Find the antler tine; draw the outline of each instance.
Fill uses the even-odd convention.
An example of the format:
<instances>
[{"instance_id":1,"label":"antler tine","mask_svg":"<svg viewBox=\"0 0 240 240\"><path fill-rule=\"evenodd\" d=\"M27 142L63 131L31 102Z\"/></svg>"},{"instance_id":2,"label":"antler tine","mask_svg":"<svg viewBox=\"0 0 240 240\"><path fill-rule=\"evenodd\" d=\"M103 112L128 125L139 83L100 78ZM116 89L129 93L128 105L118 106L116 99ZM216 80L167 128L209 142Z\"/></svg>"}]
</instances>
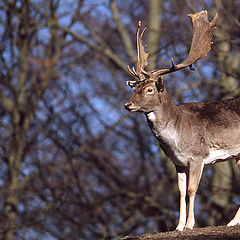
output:
<instances>
[{"instance_id":1,"label":"antler tine","mask_svg":"<svg viewBox=\"0 0 240 240\"><path fill-rule=\"evenodd\" d=\"M137 77L138 76L134 68L132 70L128 64L127 67L128 70L132 75Z\"/></svg>"},{"instance_id":2,"label":"antler tine","mask_svg":"<svg viewBox=\"0 0 240 240\"><path fill-rule=\"evenodd\" d=\"M141 73L143 74L148 78L150 78L150 73L146 71L141 67Z\"/></svg>"},{"instance_id":3,"label":"antler tine","mask_svg":"<svg viewBox=\"0 0 240 240\"><path fill-rule=\"evenodd\" d=\"M175 65L173 58L171 58L171 62L172 66L171 69L175 69L176 66Z\"/></svg>"},{"instance_id":4,"label":"antler tine","mask_svg":"<svg viewBox=\"0 0 240 240\"><path fill-rule=\"evenodd\" d=\"M187 16L191 17L191 18L193 25L193 34L192 41L188 57L185 61L179 64L175 65L173 61L173 59L171 59L172 65L172 67L168 69L155 70L150 73L156 78L157 76L166 74L172 72L176 71L189 66L191 70L195 70L192 66L193 63L202 58L206 56L209 51L210 51L212 43L211 40L213 32L213 31L216 27L214 26L216 22L218 15L217 13L211 22L208 21L208 14L206 10L194 14L190 14Z\"/></svg>"},{"instance_id":5,"label":"antler tine","mask_svg":"<svg viewBox=\"0 0 240 240\"><path fill-rule=\"evenodd\" d=\"M140 35L140 39L142 39L143 36L145 31L147 28L145 26ZM140 22L141 22L141 21L140 20ZM140 24L140 26L141 26L141 25ZM146 46L147 46L147 45L146 44Z\"/></svg>"},{"instance_id":6,"label":"antler tine","mask_svg":"<svg viewBox=\"0 0 240 240\"><path fill-rule=\"evenodd\" d=\"M143 45L143 40L142 40L144 33L146 29L146 27L143 29L141 33L140 32L141 27L143 22L139 21L138 26L136 37L137 43L137 59L138 59L136 71L139 76L142 72L141 69L145 69L145 68L148 64L148 58L150 53L146 51L146 49L147 45Z\"/></svg>"},{"instance_id":7,"label":"antler tine","mask_svg":"<svg viewBox=\"0 0 240 240\"><path fill-rule=\"evenodd\" d=\"M134 67L133 66L132 70L137 77L139 75L136 71Z\"/></svg>"}]
</instances>

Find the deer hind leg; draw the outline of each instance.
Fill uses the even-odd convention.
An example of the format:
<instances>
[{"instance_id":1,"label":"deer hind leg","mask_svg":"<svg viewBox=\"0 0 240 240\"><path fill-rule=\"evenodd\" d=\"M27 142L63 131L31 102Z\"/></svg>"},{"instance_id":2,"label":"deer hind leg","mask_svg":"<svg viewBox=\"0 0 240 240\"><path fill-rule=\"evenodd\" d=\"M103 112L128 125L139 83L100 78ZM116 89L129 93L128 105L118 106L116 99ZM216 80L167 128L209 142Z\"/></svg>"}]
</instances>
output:
<instances>
[{"instance_id":1,"label":"deer hind leg","mask_svg":"<svg viewBox=\"0 0 240 240\"><path fill-rule=\"evenodd\" d=\"M238 224L240 224L240 206L235 216L234 217L227 225L227 226L231 227L229 226L234 226ZM236 164L240 171L240 160L238 157Z\"/></svg>"},{"instance_id":2,"label":"deer hind leg","mask_svg":"<svg viewBox=\"0 0 240 240\"><path fill-rule=\"evenodd\" d=\"M227 226L231 227L232 226L236 226L234 225L240 224L240 206L235 216L227 225Z\"/></svg>"},{"instance_id":3,"label":"deer hind leg","mask_svg":"<svg viewBox=\"0 0 240 240\"><path fill-rule=\"evenodd\" d=\"M178 177L178 186L180 194L180 209L179 222L177 227L176 230L181 231L183 231L184 228L186 223L186 200L187 182L187 169L186 167L182 167L176 166L177 173Z\"/></svg>"},{"instance_id":4,"label":"deer hind leg","mask_svg":"<svg viewBox=\"0 0 240 240\"><path fill-rule=\"evenodd\" d=\"M196 192L198 188L202 173L204 164L203 163L202 161L198 162L192 162L190 163L189 174L188 190L189 198L189 209L187 222L185 228L192 229L193 229L195 223L194 210L194 205Z\"/></svg>"}]
</instances>

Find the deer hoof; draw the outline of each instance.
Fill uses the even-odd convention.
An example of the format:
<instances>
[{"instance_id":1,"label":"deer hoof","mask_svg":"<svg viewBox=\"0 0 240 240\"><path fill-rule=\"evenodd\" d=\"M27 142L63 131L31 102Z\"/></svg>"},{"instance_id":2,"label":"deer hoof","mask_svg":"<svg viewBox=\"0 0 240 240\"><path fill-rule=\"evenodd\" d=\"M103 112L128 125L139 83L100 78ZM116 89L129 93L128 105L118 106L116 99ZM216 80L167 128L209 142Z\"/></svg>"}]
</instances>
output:
<instances>
[{"instance_id":1,"label":"deer hoof","mask_svg":"<svg viewBox=\"0 0 240 240\"><path fill-rule=\"evenodd\" d=\"M232 220L226 225L229 227L230 227L240 224L240 219L238 220L232 219L234 220Z\"/></svg>"},{"instance_id":2,"label":"deer hoof","mask_svg":"<svg viewBox=\"0 0 240 240\"><path fill-rule=\"evenodd\" d=\"M178 225L176 229L176 231L181 231L181 233L184 229L184 225Z\"/></svg>"},{"instance_id":3,"label":"deer hoof","mask_svg":"<svg viewBox=\"0 0 240 240\"><path fill-rule=\"evenodd\" d=\"M194 223L188 223L190 224L187 223L185 227L186 231L188 228L188 230L192 230L194 226Z\"/></svg>"}]
</instances>

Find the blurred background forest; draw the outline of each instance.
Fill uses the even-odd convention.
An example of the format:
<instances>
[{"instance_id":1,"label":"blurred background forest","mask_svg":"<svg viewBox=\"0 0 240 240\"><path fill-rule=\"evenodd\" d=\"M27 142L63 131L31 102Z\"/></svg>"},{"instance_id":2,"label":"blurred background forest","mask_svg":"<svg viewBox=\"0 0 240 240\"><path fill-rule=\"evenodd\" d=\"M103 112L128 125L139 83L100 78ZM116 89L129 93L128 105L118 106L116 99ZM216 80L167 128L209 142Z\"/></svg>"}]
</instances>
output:
<instances>
[{"instance_id":1,"label":"blurred background forest","mask_svg":"<svg viewBox=\"0 0 240 240\"><path fill-rule=\"evenodd\" d=\"M192 24L187 14L207 9L210 21L217 11L219 16L214 34L214 45L208 56L194 65L196 71L183 70L164 77L168 89L176 104L189 101L217 100L236 96L240 94L240 0L130 0L1 0L0 5L0 180L0 239L51 239L113 239L122 236L165 231L175 229L178 219L179 199L175 169L170 161L163 155L150 131L143 115L130 113L124 110L123 105L129 98L133 91L124 83L131 78L126 68L127 64L134 65L136 61L135 37L138 21L142 19L143 25L148 27L144 37L152 54L149 60L149 69L169 67L171 56L177 64L187 57L192 35ZM233 162L225 162L205 169L196 200L196 219L198 227L226 224L233 216L239 204L240 196L240 175Z\"/></svg>"}]
</instances>

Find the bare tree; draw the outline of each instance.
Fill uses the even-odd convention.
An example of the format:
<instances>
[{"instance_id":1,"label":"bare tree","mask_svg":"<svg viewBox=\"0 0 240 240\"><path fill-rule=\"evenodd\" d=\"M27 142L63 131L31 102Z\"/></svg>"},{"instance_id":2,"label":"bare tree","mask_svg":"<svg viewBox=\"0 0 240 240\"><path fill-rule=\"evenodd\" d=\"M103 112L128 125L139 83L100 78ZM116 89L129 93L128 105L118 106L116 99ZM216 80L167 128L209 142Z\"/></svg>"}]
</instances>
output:
<instances>
[{"instance_id":1,"label":"bare tree","mask_svg":"<svg viewBox=\"0 0 240 240\"><path fill-rule=\"evenodd\" d=\"M18 225L18 218L19 194L27 182L27 176L24 176L24 168L25 158L29 149L29 134L32 122L36 114L41 99L50 82L56 75L55 66L59 59L61 49L55 42L58 37L58 33L54 27L54 22L56 22L55 7L53 2L49 2L49 22L42 23L34 11L31 11L31 5L29 1L3 1L1 4L1 23L2 27L1 38L2 39L0 64L3 71L1 71L1 91L0 93L2 117L1 122L2 138L1 143L2 161L1 163L4 170L4 179L2 185L2 190L4 194L3 217L1 226L5 239L14 239ZM40 28L47 27L49 32L45 43L41 37Z\"/></svg>"},{"instance_id":2,"label":"bare tree","mask_svg":"<svg viewBox=\"0 0 240 240\"><path fill-rule=\"evenodd\" d=\"M175 221L178 208L178 194L176 189L175 170L160 152L150 132L146 127L141 116L130 116L123 108L123 104L130 95L124 82L131 79L125 64L135 65L135 29L140 19L149 29L145 35L153 56L149 60L151 68L168 67L170 58L176 56L175 63L185 59L191 40L191 23L184 17L191 12L207 9L212 18L218 10L215 1L123 1L114 0L90 1L61 1L55 0L33 1L4 1L0 3L1 42L0 47L0 67L1 151L1 183L1 230L8 239L20 238L43 239L51 237L57 239L97 239L149 232L170 230L176 225ZM188 70L164 78L176 102L199 100L210 100L225 97L232 94L221 85L226 77L239 78L238 62L230 72L231 62L239 51L239 42L235 36L239 33L239 1L230 1L233 5L232 9L224 8L224 15L219 11L219 22L227 23L225 27L218 26L218 30L225 30L222 34L216 32L214 50L204 61L196 65L194 74ZM210 213L211 203L208 184L203 183L199 190L199 209L205 208ZM225 43L222 36L228 36L229 51L228 64L223 64L226 58L221 56L220 46ZM200 226L206 226L209 218L208 214L198 216ZM230 188L228 201L234 201L236 189ZM206 181L212 181L214 174L208 170ZM230 175L231 179L237 175ZM235 81L237 88L239 83Z\"/></svg>"}]
</instances>

